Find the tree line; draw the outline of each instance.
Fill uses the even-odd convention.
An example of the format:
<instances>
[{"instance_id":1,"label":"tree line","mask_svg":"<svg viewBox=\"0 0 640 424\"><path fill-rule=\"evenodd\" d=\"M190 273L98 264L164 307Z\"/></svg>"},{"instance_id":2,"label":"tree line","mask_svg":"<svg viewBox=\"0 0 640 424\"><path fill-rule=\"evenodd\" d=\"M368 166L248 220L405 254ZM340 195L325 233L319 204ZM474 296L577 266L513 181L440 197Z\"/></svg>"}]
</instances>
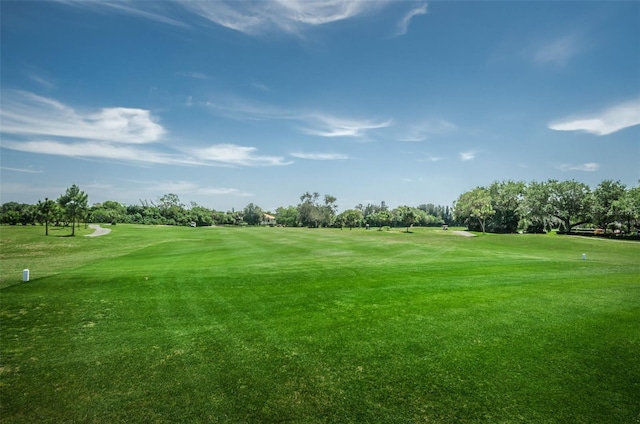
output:
<instances>
[{"instance_id":1,"label":"tree line","mask_svg":"<svg viewBox=\"0 0 640 424\"><path fill-rule=\"evenodd\" d=\"M34 205L9 202L0 206L0 224L44 225L47 236L50 225L70 227L72 236L80 222L89 223L201 226L220 225L274 225L273 217L278 225L293 227L338 227L342 228L371 227L406 227L407 231L413 226L466 225L470 230L501 233L526 232L536 233L558 228L564 232L570 232L577 227L598 228L605 232L631 232L640 228L640 187L628 188L618 181L604 180L592 191L588 185L573 180L567 181L548 180L544 182L497 181L486 187L477 187L460 195L452 207L430 204L422 204L416 207L404 205L391 210L383 200L380 204L357 205L338 214L337 198L332 195L306 192L299 197L299 204L276 208L272 213L251 202L243 210L217 211L191 202L187 205L182 203L177 194L169 193L155 201L143 200L137 205L124 205L115 201L107 201L89 206L87 195L75 183L55 200L45 198Z\"/></svg>"},{"instance_id":2,"label":"tree line","mask_svg":"<svg viewBox=\"0 0 640 424\"><path fill-rule=\"evenodd\" d=\"M604 180L593 190L586 184L573 180L565 181L549 180L545 182L531 182L497 181L486 187L477 187L460 195L454 204L454 219L473 230L485 232L510 233L518 231L534 233L546 232L554 228L566 233L572 232L579 228L596 229L603 233L611 232L617 233L637 231L640 225L640 186L628 188L619 181Z\"/></svg>"}]
</instances>

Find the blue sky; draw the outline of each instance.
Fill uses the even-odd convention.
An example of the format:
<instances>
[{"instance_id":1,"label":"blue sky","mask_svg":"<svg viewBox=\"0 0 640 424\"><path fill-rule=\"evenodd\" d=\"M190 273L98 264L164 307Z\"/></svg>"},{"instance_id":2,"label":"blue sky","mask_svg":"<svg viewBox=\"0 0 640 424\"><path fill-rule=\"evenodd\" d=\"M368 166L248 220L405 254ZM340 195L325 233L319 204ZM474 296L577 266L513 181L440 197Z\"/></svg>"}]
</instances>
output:
<instances>
[{"instance_id":1,"label":"blue sky","mask_svg":"<svg viewBox=\"0 0 640 424\"><path fill-rule=\"evenodd\" d=\"M449 205L464 191L499 180L543 181L576 179L593 187L606 178L636 186L640 177L640 2L409 2L321 1L235 2L74 1L1 1L1 183L0 200L33 203L46 197L55 198L74 182L89 195L90 204L112 199L129 205L175 192L186 205L191 201L218 210L240 209L252 202L266 210L297 203L305 191L336 195L340 210L383 201L392 207L428 203Z\"/></svg>"}]
</instances>

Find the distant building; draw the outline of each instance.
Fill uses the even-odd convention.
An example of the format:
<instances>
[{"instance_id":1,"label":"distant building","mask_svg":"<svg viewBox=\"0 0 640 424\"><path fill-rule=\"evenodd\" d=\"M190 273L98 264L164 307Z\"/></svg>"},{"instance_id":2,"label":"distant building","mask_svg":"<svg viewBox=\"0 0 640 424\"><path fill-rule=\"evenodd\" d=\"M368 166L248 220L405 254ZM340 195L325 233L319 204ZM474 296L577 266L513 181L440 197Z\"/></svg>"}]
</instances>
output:
<instances>
[{"instance_id":1,"label":"distant building","mask_svg":"<svg viewBox=\"0 0 640 424\"><path fill-rule=\"evenodd\" d=\"M262 217L261 225L275 226L276 224L276 217L269 214L264 213Z\"/></svg>"}]
</instances>

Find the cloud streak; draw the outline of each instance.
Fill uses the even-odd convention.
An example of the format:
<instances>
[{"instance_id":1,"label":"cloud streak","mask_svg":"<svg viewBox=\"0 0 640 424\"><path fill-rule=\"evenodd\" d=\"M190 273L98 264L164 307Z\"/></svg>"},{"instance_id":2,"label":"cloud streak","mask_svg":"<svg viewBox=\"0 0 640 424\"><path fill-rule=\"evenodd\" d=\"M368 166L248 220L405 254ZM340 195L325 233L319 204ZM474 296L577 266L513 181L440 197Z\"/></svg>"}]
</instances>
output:
<instances>
[{"instance_id":1,"label":"cloud streak","mask_svg":"<svg viewBox=\"0 0 640 424\"><path fill-rule=\"evenodd\" d=\"M412 19L417 16L427 14L427 5L426 3L412 9L399 21L396 33L395 35L397 36L406 34Z\"/></svg>"},{"instance_id":2,"label":"cloud streak","mask_svg":"<svg viewBox=\"0 0 640 424\"><path fill-rule=\"evenodd\" d=\"M250 35L256 35L276 31L299 35L304 30L309 27L324 25L352 18L382 8L387 2L369 2L354 0L278 0L269 2L249 2L227 1L206 2L198 1L181 1L180 5L192 13L208 21L224 27Z\"/></svg>"},{"instance_id":3,"label":"cloud streak","mask_svg":"<svg viewBox=\"0 0 640 424\"><path fill-rule=\"evenodd\" d=\"M585 44L582 39L578 34L570 34L551 41L547 42L535 49L532 57L534 62L544 65L548 64L560 66L566 65L571 59L584 50L584 46Z\"/></svg>"},{"instance_id":4,"label":"cloud streak","mask_svg":"<svg viewBox=\"0 0 640 424\"><path fill-rule=\"evenodd\" d=\"M232 144L214 144L205 148L183 148L179 151L169 151L159 143L167 133L148 110L118 107L89 112L80 112L56 100L42 97L31 93L14 91L3 92L3 106L0 112L1 131L3 135L2 148L31 153L90 159L101 159L150 164L203 166L268 166L287 165L283 157L258 155L255 147L239 146Z\"/></svg>"},{"instance_id":5,"label":"cloud streak","mask_svg":"<svg viewBox=\"0 0 640 424\"><path fill-rule=\"evenodd\" d=\"M461 152L459 153L459 157L461 161L467 161L472 160L475 158L476 154L476 152L472 151L468 151L466 152Z\"/></svg>"},{"instance_id":6,"label":"cloud streak","mask_svg":"<svg viewBox=\"0 0 640 424\"><path fill-rule=\"evenodd\" d=\"M301 37L307 30L380 12L393 2L389 0L366 1L358 0L279 0L250 2L222 0L209 2L205 1L181 0L164 3L128 0L112 1L86 0L58 0L66 5L85 9L90 11L120 13L178 27L194 27L200 23L216 25L251 36L258 36L270 33L284 33ZM408 10L396 24L395 36L406 34L413 18L427 13L427 4L423 3ZM183 16L187 22L175 16Z\"/></svg>"},{"instance_id":7,"label":"cloud streak","mask_svg":"<svg viewBox=\"0 0 640 424\"><path fill-rule=\"evenodd\" d=\"M204 187L192 182L184 181L166 181L162 182L152 181L147 181L145 182L134 182L143 185L150 191L160 193L177 193L181 194L212 195L230 195L244 197L253 196L253 193L245 192L235 188L217 187Z\"/></svg>"},{"instance_id":8,"label":"cloud streak","mask_svg":"<svg viewBox=\"0 0 640 424\"><path fill-rule=\"evenodd\" d=\"M302 159L315 160L345 160L349 158L347 154L327 153L311 153L295 152L290 154L291 156Z\"/></svg>"},{"instance_id":9,"label":"cloud streak","mask_svg":"<svg viewBox=\"0 0 640 424\"><path fill-rule=\"evenodd\" d=\"M200 160L216 163L225 164L251 166L264 166L287 165L293 162L284 162L283 157L271 156L262 156L256 154L258 148L252 147L240 146L232 144L218 144L206 148L194 149L190 150L192 154Z\"/></svg>"},{"instance_id":10,"label":"cloud streak","mask_svg":"<svg viewBox=\"0 0 640 424\"><path fill-rule=\"evenodd\" d=\"M85 113L77 111L53 99L47 98L23 91L9 91L2 92L3 106L0 112L3 133L32 136L41 135L67 138L100 140L114 143L141 144L156 142L166 133L164 129L147 110L120 107L114 108L104 108L98 111Z\"/></svg>"},{"instance_id":11,"label":"cloud streak","mask_svg":"<svg viewBox=\"0 0 640 424\"><path fill-rule=\"evenodd\" d=\"M293 111L280 108L269 105L237 98L228 98L219 100L200 103L216 114L232 119L253 121L274 120L279 120L295 122L302 133L319 137L332 138L340 137L365 138L371 130L381 129L393 125L393 121L389 119L385 120L377 119L360 119L345 117L340 117L322 112L315 112Z\"/></svg>"},{"instance_id":12,"label":"cloud streak","mask_svg":"<svg viewBox=\"0 0 640 424\"><path fill-rule=\"evenodd\" d=\"M572 118L567 118L548 124L550 129L558 131L581 131L601 136L611 134L629 127L640 125L640 99L617 105L594 115L584 117Z\"/></svg>"},{"instance_id":13,"label":"cloud streak","mask_svg":"<svg viewBox=\"0 0 640 424\"><path fill-rule=\"evenodd\" d=\"M596 163L586 163L577 165L571 164L562 164L557 167L559 170L566 171L574 171L595 172L600 169L600 164Z\"/></svg>"}]
</instances>

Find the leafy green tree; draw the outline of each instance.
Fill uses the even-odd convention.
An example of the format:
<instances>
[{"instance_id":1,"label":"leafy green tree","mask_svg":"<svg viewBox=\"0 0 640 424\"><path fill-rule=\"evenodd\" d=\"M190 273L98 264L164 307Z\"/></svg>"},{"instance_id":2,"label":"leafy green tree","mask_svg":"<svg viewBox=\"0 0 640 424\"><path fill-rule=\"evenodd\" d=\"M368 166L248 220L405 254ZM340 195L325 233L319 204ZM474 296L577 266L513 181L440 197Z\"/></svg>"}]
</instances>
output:
<instances>
[{"instance_id":1,"label":"leafy green tree","mask_svg":"<svg viewBox=\"0 0 640 424\"><path fill-rule=\"evenodd\" d=\"M394 219L401 224L406 227L406 232L408 233L411 226L418 222L419 216L414 208L407 206L401 206L393 210Z\"/></svg>"},{"instance_id":2,"label":"leafy green tree","mask_svg":"<svg viewBox=\"0 0 640 424\"><path fill-rule=\"evenodd\" d=\"M187 216L190 222L194 222L198 227L205 226L211 226L213 223L213 215L211 210L205 207L192 202L190 210L188 212Z\"/></svg>"},{"instance_id":3,"label":"leafy green tree","mask_svg":"<svg viewBox=\"0 0 640 424\"><path fill-rule=\"evenodd\" d=\"M127 213L125 206L115 201L108 200L103 203L94 204L89 211L89 221L96 223L110 223L112 224L125 221L125 217Z\"/></svg>"},{"instance_id":4,"label":"leafy green tree","mask_svg":"<svg viewBox=\"0 0 640 424\"><path fill-rule=\"evenodd\" d=\"M606 231L610 223L616 220L616 211L613 204L625 195L625 185L619 181L603 180L596 188L593 192L593 209L592 211L594 223Z\"/></svg>"},{"instance_id":5,"label":"leafy green tree","mask_svg":"<svg viewBox=\"0 0 640 424\"><path fill-rule=\"evenodd\" d=\"M520 219L520 204L524 196L526 186L525 182L504 181L492 183L488 188L489 194L491 198L492 207L495 212L487 222L487 228L490 232L503 233L513 233L517 230Z\"/></svg>"},{"instance_id":6,"label":"leafy green tree","mask_svg":"<svg viewBox=\"0 0 640 424\"><path fill-rule=\"evenodd\" d=\"M331 226L335 218L338 206L336 202L337 202L337 197L330 195L324 195L324 204L321 208L322 224L326 226Z\"/></svg>"},{"instance_id":7,"label":"leafy green tree","mask_svg":"<svg viewBox=\"0 0 640 424\"><path fill-rule=\"evenodd\" d=\"M640 186L626 190L625 192L621 197L613 202L612 206L617 218L618 219L626 224L627 230L630 233L634 224L637 230L639 226L637 222L640 222Z\"/></svg>"},{"instance_id":8,"label":"leafy green tree","mask_svg":"<svg viewBox=\"0 0 640 424\"><path fill-rule=\"evenodd\" d=\"M52 220L56 214L57 204L52 200L45 198L44 202L40 201L36 204L38 216L45 225L45 235L47 236L49 235L48 230L49 224Z\"/></svg>"},{"instance_id":9,"label":"leafy green tree","mask_svg":"<svg viewBox=\"0 0 640 424\"><path fill-rule=\"evenodd\" d=\"M470 191L464 193L456 200L454 208L454 215L457 221L466 223L470 226L473 220L477 220L483 233L485 233L486 224L486 220L495 214L495 210L493 209L491 197L489 191L483 187L477 187Z\"/></svg>"},{"instance_id":10,"label":"leafy green tree","mask_svg":"<svg viewBox=\"0 0 640 424\"><path fill-rule=\"evenodd\" d=\"M391 211L387 210L380 210L380 211L372 214L365 218L366 222L373 226L381 227L386 226L391 226L393 219L393 215Z\"/></svg>"},{"instance_id":11,"label":"leafy green tree","mask_svg":"<svg viewBox=\"0 0 640 424\"><path fill-rule=\"evenodd\" d=\"M278 207L275 213L276 219L278 224L289 227L297 227L299 224L299 214L298 209L294 206L289 206L287 207Z\"/></svg>"},{"instance_id":12,"label":"leafy green tree","mask_svg":"<svg viewBox=\"0 0 640 424\"><path fill-rule=\"evenodd\" d=\"M336 222L342 227L343 225L349 227L350 231L354 227L359 227L363 220L363 215L360 210L352 209L344 211L336 217Z\"/></svg>"},{"instance_id":13,"label":"leafy green tree","mask_svg":"<svg viewBox=\"0 0 640 424\"><path fill-rule=\"evenodd\" d=\"M590 222L593 199L590 188L586 184L578 182L574 180L559 182L555 180L550 180L547 184L549 188L549 198L548 203L550 215L554 216L562 222L566 232L570 232L573 227Z\"/></svg>"},{"instance_id":14,"label":"leafy green tree","mask_svg":"<svg viewBox=\"0 0 640 424\"><path fill-rule=\"evenodd\" d=\"M320 203L320 197L319 193L315 192L312 194L306 191L300 198L301 203L298 206L298 217L303 226L314 227L328 226L332 225L337 209L336 198L331 195L324 195L324 204Z\"/></svg>"},{"instance_id":15,"label":"leafy green tree","mask_svg":"<svg viewBox=\"0 0 640 424\"><path fill-rule=\"evenodd\" d=\"M521 218L519 225L522 229L528 232L535 233L545 232L551 225L553 219L550 214L548 201L550 196L549 187L545 182L534 182L528 184L525 189L523 198L518 207L518 213Z\"/></svg>"},{"instance_id":16,"label":"leafy green tree","mask_svg":"<svg viewBox=\"0 0 640 424\"><path fill-rule=\"evenodd\" d=\"M83 216L84 213L87 209L88 199L88 195L79 189L77 185L74 184L66 190L65 193L58 198L58 203L63 210L66 216L70 221L72 225L72 236L75 236L75 226L76 220Z\"/></svg>"},{"instance_id":17,"label":"leafy green tree","mask_svg":"<svg viewBox=\"0 0 640 424\"><path fill-rule=\"evenodd\" d=\"M262 220L262 217L264 213L262 209L258 206L252 203L250 203L244 208L243 215L244 222L250 225L259 225Z\"/></svg>"}]
</instances>

